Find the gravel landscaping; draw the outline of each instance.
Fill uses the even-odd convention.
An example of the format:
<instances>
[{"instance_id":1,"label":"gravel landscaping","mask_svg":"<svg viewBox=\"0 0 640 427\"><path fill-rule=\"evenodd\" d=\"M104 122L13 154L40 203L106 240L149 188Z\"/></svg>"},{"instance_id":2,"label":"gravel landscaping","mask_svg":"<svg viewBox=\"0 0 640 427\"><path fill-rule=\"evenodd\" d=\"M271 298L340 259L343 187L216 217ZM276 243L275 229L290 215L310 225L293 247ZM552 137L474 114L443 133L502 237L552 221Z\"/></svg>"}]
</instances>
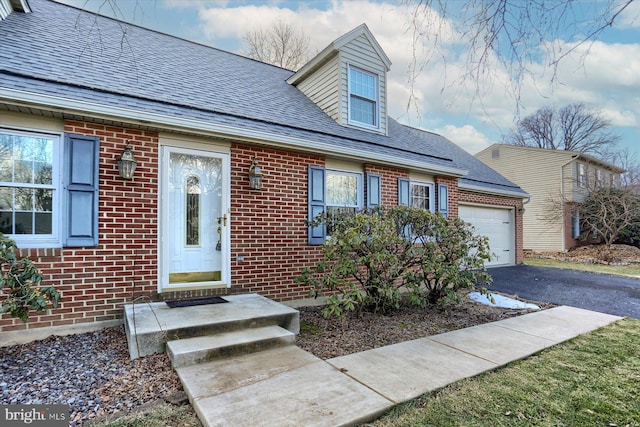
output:
<instances>
[{"instance_id":1,"label":"gravel landscaping","mask_svg":"<svg viewBox=\"0 0 640 427\"><path fill-rule=\"evenodd\" d=\"M90 333L66 336L56 336L26 344L0 348L0 404L68 404L71 412L70 425L83 425L89 420L125 413L162 402L180 403L186 400L178 377L165 354L154 355L130 361L123 326ZM356 352L515 316L526 312L495 308L470 302L444 310L438 307L419 308L404 308L390 316L376 315L366 313L361 316L351 314L341 321L323 319L318 307L301 308L301 333L296 341L300 347L324 359Z\"/></svg>"}]
</instances>

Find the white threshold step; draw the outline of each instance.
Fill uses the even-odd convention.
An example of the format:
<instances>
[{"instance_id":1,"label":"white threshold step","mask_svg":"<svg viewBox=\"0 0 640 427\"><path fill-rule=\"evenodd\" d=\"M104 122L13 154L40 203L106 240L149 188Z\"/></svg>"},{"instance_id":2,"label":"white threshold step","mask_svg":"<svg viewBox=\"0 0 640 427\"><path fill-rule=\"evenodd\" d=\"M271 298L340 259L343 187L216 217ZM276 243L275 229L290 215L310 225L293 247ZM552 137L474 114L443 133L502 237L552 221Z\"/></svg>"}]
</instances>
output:
<instances>
[{"instance_id":1,"label":"white threshold step","mask_svg":"<svg viewBox=\"0 0 640 427\"><path fill-rule=\"evenodd\" d=\"M174 340L167 342L167 352L175 368L186 366L241 354L247 354L269 348L295 344L295 334L279 326L275 325L265 327L251 328L205 336Z\"/></svg>"}]
</instances>

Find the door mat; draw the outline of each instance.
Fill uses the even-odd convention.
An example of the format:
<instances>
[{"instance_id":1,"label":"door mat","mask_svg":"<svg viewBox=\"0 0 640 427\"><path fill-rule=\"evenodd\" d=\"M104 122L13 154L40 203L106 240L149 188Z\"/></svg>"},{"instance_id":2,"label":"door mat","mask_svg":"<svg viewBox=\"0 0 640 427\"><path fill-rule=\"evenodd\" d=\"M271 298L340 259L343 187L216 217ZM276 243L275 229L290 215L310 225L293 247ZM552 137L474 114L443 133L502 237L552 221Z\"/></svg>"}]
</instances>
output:
<instances>
[{"instance_id":1,"label":"door mat","mask_svg":"<svg viewBox=\"0 0 640 427\"><path fill-rule=\"evenodd\" d=\"M168 301L164 302L171 308L204 305L211 304L228 303L228 301L220 297L205 297L201 298Z\"/></svg>"}]
</instances>

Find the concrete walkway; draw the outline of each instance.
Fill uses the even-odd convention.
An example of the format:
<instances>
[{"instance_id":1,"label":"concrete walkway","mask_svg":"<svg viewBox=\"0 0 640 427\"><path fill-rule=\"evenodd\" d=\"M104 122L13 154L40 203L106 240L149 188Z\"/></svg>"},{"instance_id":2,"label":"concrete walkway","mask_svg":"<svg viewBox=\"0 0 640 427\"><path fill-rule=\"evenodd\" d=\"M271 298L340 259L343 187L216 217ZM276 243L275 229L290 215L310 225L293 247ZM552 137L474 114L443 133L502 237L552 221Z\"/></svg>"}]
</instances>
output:
<instances>
[{"instance_id":1,"label":"concrete walkway","mask_svg":"<svg viewBox=\"0 0 640 427\"><path fill-rule=\"evenodd\" d=\"M462 379L488 371L621 319L616 316L565 306L469 328L331 359L324 361L294 346L290 346L177 369L191 402L204 426L340 426L357 425L376 418L393 406Z\"/></svg>"}]
</instances>

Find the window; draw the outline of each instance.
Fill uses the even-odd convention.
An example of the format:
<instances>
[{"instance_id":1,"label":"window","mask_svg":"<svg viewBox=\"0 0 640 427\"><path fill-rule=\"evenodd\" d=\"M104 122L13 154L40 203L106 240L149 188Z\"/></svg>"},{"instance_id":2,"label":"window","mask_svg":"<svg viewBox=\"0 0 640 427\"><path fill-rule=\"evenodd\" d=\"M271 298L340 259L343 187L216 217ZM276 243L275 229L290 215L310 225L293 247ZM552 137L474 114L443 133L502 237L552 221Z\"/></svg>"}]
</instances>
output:
<instances>
[{"instance_id":1,"label":"window","mask_svg":"<svg viewBox=\"0 0 640 427\"><path fill-rule=\"evenodd\" d=\"M435 201L434 184L411 181L405 178L398 178L398 204L401 205L414 207L424 209L435 213ZM445 184L438 184L438 193L439 197L438 204L439 210L444 216L448 216L448 186Z\"/></svg>"},{"instance_id":2,"label":"window","mask_svg":"<svg viewBox=\"0 0 640 427\"><path fill-rule=\"evenodd\" d=\"M200 246L200 217L201 195L202 192L199 178L192 175L187 177L186 184L186 213L185 217L186 225L186 246Z\"/></svg>"},{"instance_id":3,"label":"window","mask_svg":"<svg viewBox=\"0 0 640 427\"><path fill-rule=\"evenodd\" d=\"M322 167L314 166L309 166L308 177L308 219L312 220L325 213L328 219L327 224L311 225L308 230L308 242L313 245L322 244L326 237L331 235L332 228L331 219L343 213L354 213L363 208L363 187L364 175L360 173L334 170L326 170ZM367 174L367 207L379 206L381 199L381 177L376 174Z\"/></svg>"},{"instance_id":4,"label":"window","mask_svg":"<svg viewBox=\"0 0 640 427\"><path fill-rule=\"evenodd\" d=\"M66 134L64 140L59 133L33 132L14 129L0 129L0 232L10 236L20 247L97 246L98 230L98 169L99 141L98 137Z\"/></svg>"},{"instance_id":5,"label":"window","mask_svg":"<svg viewBox=\"0 0 640 427\"><path fill-rule=\"evenodd\" d=\"M365 72L349 66L349 76L348 80L349 92L349 122L358 124L378 128L378 77L373 74Z\"/></svg>"},{"instance_id":6,"label":"window","mask_svg":"<svg viewBox=\"0 0 640 427\"><path fill-rule=\"evenodd\" d=\"M60 139L58 135L51 135L8 130L0 130L0 232L11 236L22 244L52 242L59 240L59 203L60 193L59 186L60 160L59 155Z\"/></svg>"},{"instance_id":7,"label":"window","mask_svg":"<svg viewBox=\"0 0 640 427\"><path fill-rule=\"evenodd\" d=\"M348 172L343 172L326 170L326 203L327 225L326 235L331 236L333 228L333 220L340 215L350 213L354 213L362 207L361 198L362 193L361 188L361 174Z\"/></svg>"},{"instance_id":8,"label":"window","mask_svg":"<svg viewBox=\"0 0 640 427\"><path fill-rule=\"evenodd\" d=\"M430 211L434 211L433 206L434 199L433 196L433 184L429 184L412 182L410 184L410 207L418 208Z\"/></svg>"},{"instance_id":9,"label":"window","mask_svg":"<svg viewBox=\"0 0 640 427\"><path fill-rule=\"evenodd\" d=\"M617 175L612 175L611 182L612 180L612 186L616 188L620 188L622 184L621 183L621 177L618 173Z\"/></svg>"},{"instance_id":10,"label":"window","mask_svg":"<svg viewBox=\"0 0 640 427\"><path fill-rule=\"evenodd\" d=\"M575 210L573 210L571 220L572 238L575 239L579 238L581 234L580 225L580 215L579 211Z\"/></svg>"},{"instance_id":11,"label":"window","mask_svg":"<svg viewBox=\"0 0 640 427\"><path fill-rule=\"evenodd\" d=\"M604 174L603 170L599 169L597 169L595 178L596 180L596 188L602 188L604 185Z\"/></svg>"},{"instance_id":12,"label":"window","mask_svg":"<svg viewBox=\"0 0 640 427\"><path fill-rule=\"evenodd\" d=\"M582 163L578 163L577 166L577 179L578 187L581 188L586 188L587 184L587 169L586 165Z\"/></svg>"}]
</instances>

